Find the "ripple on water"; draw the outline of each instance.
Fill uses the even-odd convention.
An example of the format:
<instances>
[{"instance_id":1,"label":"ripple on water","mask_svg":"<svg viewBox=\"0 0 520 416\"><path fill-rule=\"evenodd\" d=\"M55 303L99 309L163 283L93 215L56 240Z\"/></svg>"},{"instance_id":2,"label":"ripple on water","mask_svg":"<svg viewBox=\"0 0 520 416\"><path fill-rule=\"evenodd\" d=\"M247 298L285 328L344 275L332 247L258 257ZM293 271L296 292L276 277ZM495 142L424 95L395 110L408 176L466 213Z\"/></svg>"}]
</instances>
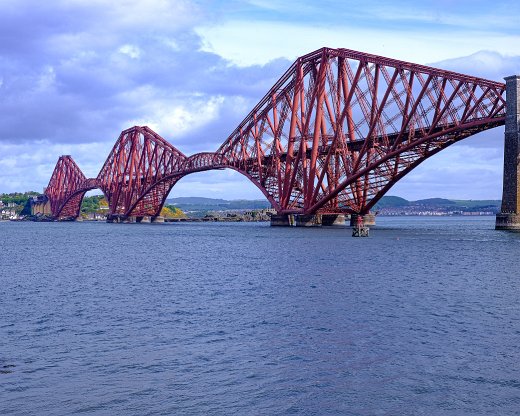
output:
<instances>
[{"instance_id":1,"label":"ripple on water","mask_svg":"<svg viewBox=\"0 0 520 416\"><path fill-rule=\"evenodd\" d=\"M1 252L0 301L0 396L4 403L1 414L71 415L282 414L516 415L520 406L519 280L515 272L520 264L517 253L520 235L494 232L494 218L381 218L368 239L351 239L349 229L285 229L256 224L166 224L162 226L113 225L101 223L0 223L0 233L8 243Z\"/></svg>"}]
</instances>

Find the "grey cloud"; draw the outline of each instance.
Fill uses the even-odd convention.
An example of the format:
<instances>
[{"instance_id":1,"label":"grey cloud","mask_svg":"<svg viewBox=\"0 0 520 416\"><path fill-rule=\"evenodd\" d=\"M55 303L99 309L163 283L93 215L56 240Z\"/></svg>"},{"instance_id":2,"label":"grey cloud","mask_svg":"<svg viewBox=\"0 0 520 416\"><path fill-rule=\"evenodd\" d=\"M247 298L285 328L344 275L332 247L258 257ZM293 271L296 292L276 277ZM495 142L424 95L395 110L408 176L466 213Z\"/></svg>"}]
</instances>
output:
<instances>
[{"instance_id":1,"label":"grey cloud","mask_svg":"<svg viewBox=\"0 0 520 416\"><path fill-rule=\"evenodd\" d=\"M505 82L503 77L515 74L520 74L520 56L505 56L499 53L492 51L479 51L472 55L443 61L432 64L432 66L473 76L492 80L500 82ZM504 131L503 127L498 127L478 134L467 139L454 146L462 146L466 145L478 148L486 147L493 148L503 148L503 143Z\"/></svg>"},{"instance_id":2,"label":"grey cloud","mask_svg":"<svg viewBox=\"0 0 520 416\"><path fill-rule=\"evenodd\" d=\"M474 76L502 82L504 82L504 77L516 74L520 74L520 56L505 56L499 53L493 51L481 50L469 56L446 60L433 64L433 66Z\"/></svg>"},{"instance_id":3,"label":"grey cloud","mask_svg":"<svg viewBox=\"0 0 520 416\"><path fill-rule=\"evenodd\" d=\"M9 2L0 7L0 64L0 111L3 121L0 125L0 141L11 142L42 140L83 143L102 140L113 141L122 129L129 127L132 120L150 118L150 108L160 103L167 110L183 104L187 98L195 94L208 100L215 96L223 97L223 106L240 98L253 106L291 63L285 60L277 60L266 65L243 68L234 67L217 55L200 51L200 38L180 19L167 26L167 20L160 16L151 25L152 17L130 18L115 6L106 9L97 2L90 6L85 2L60 2L53 8L34 1L24 0L15 8ZM203 119L191 131L175 135L180 143L193 141L194 137L203 139L206 150L216 148L250 109L244 109L241 115L233 109L222 108L216 120L210 120L205 133ZM197 16L191 15L184 20L193 23ZM164 13L174 13L178 7ZM140 96L140 90L148 92ZM136 7L138 2L130 2ZM168 132L158 132L167 136Z\"/></svg>"}]
</instances>

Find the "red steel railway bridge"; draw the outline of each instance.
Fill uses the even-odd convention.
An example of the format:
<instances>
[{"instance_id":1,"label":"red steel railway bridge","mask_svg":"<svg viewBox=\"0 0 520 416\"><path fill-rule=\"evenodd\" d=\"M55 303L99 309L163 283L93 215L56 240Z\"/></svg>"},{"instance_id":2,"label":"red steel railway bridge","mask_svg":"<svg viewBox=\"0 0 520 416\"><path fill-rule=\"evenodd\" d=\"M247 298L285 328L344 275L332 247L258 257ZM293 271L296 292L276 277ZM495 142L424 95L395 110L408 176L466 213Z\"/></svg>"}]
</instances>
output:
<instances>
[{"instance_id":1,"label":"red steel railway bridge","mask_svg":"<svg viewBox=\"0 0 520 416\"><path fill-rule=\"evenodd\" d=\"M506 84L430 67L345 49L322 48L297 59L216 151L187 156L148 127L133 127L122 132L96 178L87 178L70 156L60 156L45 192L54 219L70 219L79 216L81 203L86 191L101 189L109 204L109 222L158 216L171 189L184 175L214 169L232 168L244 175L260 189L276 211L272 225L331 223L344 214L370 222L370 209L396 182L426 159L460 140L506 123L506 111L518 114L518 77L508 77L507 92L516 98L506 104ZM510 134L511 150L507 151L508 132L506 127L506 154L513 162L505 164L503 218L496 223L506 226L516 222L517 206L517 181L518 130Z\"/></svg>"}]
</instances>

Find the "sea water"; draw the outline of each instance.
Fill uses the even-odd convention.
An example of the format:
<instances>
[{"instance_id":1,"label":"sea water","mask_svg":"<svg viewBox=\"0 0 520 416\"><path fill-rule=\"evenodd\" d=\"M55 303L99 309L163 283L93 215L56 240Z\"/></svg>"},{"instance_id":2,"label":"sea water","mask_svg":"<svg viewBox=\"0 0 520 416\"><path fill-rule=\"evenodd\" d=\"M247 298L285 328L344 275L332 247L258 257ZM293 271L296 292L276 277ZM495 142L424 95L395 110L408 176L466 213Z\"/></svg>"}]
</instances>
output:
<instances>
[{"instance_id":1,"label":"sea water","mask_svg":"<svg viewBox=\"0 0 520 416\"><path fill-rule=\"evenodd\" d=\"M494 231L494 217L421 217L381 218L368 238L352 238L349 227L280 228L261 223L112 224L100 223L0 223L0 415L7 415L333 415L515 415L520 413L520 234Z\"/></svg>"}]
</instances>

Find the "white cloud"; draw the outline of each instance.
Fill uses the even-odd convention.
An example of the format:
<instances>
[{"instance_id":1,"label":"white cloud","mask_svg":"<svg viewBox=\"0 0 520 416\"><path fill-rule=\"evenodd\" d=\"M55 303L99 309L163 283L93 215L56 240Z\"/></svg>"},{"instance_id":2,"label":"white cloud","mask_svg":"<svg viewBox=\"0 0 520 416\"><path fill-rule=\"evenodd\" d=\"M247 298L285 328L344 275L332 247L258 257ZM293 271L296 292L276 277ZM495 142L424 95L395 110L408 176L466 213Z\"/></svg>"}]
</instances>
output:
<instances>
[{"instance_id":1,"label":"white cloud","mask_svg":"<svg viewBox=\"0 0 520 416\"><path fill-rule=\"evenodd\" d=\"M465 10L455 9L452 0L437 0L434 7L429 7L424 3L417 3L412 6L406 7L400 7L392 2L385 2L384 4L368 6L364 12L366 16L379 21L383 24L393 22L397 22L419 24L427 24L435 26L439 31L446 27L461 29L467 29L471 31L482 30L492 32L497 30L498 27L500 31L511 29L516 31L518 23L518 19L513 5L496 4L488 3L489 8L476 6L474 1L470 2ZM461 7L463 2L458 2Z\"/></svg>"},{"instance_id":2,"label":"white cloud","mask_svg":"<svg viewBox=\"0 0 520 416\"><path fill-rule=\"evenodd\" d=\"M92 20L87 20L89 24L93 24L100 29L116 32L122 29L130 29L137 31L147 28L152 28L156 31L169 31L188 27L200 18L201 12L195 2L187 0L149 0L145 1L139 0L113 0L109 2L105 0L57 0L47 8L65 12L72 10L82 10L88 15L94 13L97 18ZM30 4L30 0L24 0Z\"/></svg>"},{"instance_id":3,"label":"white cloud","mask_svg":"<svg viewBox=\"0 0 520 416\"><path fill-rule=\"evenodd\" d=\"M140 125L146 125L174 144L179 137L188 136L194 131L204 126L218 118L225 99L223 96L198 93L187 93L163 92L151 85L144 85L133 90L122 93L121 100L135 107L139 116L125 121L127 126ZM179 149L184 152L190 149ZM204 149L208 151L215 149Z\"/></svg>"},{"instance_id":4,"label":"white cloud","mask_svg":"<svg viewBox=\"0 0 520 416\"><path fill-rule=\"evenodd\" d=\"M118 51L123 54L128 56L133 59L137 59L141 56L141 52L140 48L134 45L128 44L124 44L126 45L121 46Z\"/></svg>"},{"instance_id":5,"label":"white cloud","mask_svg":"<svg viewBox=\"0 0 520 416\"><path fill-rule=\"evenodd\" d=\"M54 68L51 66L46 66L40 75L37 80L37 89L40 91L45 91L52 87L53 87L54 84L56 79L56 74Z\"/></svg>"},{"instance_id":6,"label":"white cloud","mask_svg":"<svg viewBox=\"0 0 520 416\"><path fill-rule=\"evenodd\" d=\"M517 46L520 42L520 36L480 31L429 31L425 29L406 29L400 30L380 28L363 28L346 23L340 26L326 25L328 26L265 21L245 21L235 20L212 26L198 26L196 31L204 41L202 50L213 52L241 66L256 64L263 64L279 57L285 57L292 60L311 51L326 46L336 48L346 48L418 63L434 62L471 54L483 49L493 50L506 55L512 51L518 51Z\"/></svg>"},{"instance_id":7,"label":"white cloud","mask_svg":"<svg viewBox=\"0 0 520 416\"><path fill-rule=\"evenodd\" d=\"M434 66L463 73L504 82L504 77L515 74L520 74L520 55L514 56L501 54L497 52L489 50L481 50L469 56L459 57L435 63ZM516 52L520 53L520 49Z\"/></svg>"},{"instance_id":8,"label":"white cloud","mask_svg":"<svg viewBox=\"0 0 520 416\"><path fill-rule=\"evenodd\" d=\"M16 167L17 160L14 156L12 157L5 157L1 159L0 160L0 168L1 170L8 169L10 170Z\"/></svg>"},{"instance_id":9,"label":"white cloud","mask_svg":"<svg viewBox=\"0 0 520 416\"><path fill-rule=\"evenodd\" d=\"M67 154L71 155L80 168L87 177L96 177L112 147L110 143L68 144L56 144L46 141L40 141L35 143L13 144L0 143L0 192L16 192L32 190L37 191L42 191L44 186L47 186L59 156Z\"/></svg>"}]
</instances>

